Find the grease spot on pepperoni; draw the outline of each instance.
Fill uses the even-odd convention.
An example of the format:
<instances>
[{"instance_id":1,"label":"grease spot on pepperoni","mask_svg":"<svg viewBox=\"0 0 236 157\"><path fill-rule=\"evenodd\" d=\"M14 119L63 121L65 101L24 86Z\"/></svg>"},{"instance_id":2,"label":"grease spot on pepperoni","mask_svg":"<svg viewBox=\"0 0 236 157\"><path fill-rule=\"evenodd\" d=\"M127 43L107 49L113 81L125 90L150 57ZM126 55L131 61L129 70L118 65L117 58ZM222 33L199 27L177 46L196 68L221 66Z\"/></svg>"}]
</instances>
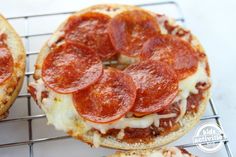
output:
<instances>
[{"instance_id":1,"label":"grease spot on pepperoni","mask_svg":"<svg viewBox=\"0 0 236 157\"><path fill-rule=\"evenodd\" d=\"M97 123L106 123L114 121L124 116L133 106L136 96L136 88L135 84L130 76L123 72L115 69L110 68L105 70L103 74L97 83L92 86L81 91L79 91L73 94L73 99L75 103L75 107L80 115L87 120Z\"/></svg>"},{"instance_id":2,"label":"grease spot on pepperoni","mask_svg":"<svg viewBox=\"0 0 236 157\"><path fill-rule=\"evenodd\" d=\"M78 42L83 44L94 50L100 57L103 60L108 59L116 54L116 52L114 49L109 37L107 29L108 24L110 21L110 17L106 15L101 13L92 12L88 12L77 16L73 16L69 18L68 22L65 27L65 39L69 41Z\"/></svg>"},{"instance_id":3,"label":"grease spot on pepperoni","mask_svg":"<svg viewBox=\"0 0 236 157\"><path fill-rule=\"evenodd\" d=\"M146 12L142 10L133 10L131 11L126 11L119 14L112 19L109 26L109 34L112 42L116 50L125 55L130 56L137 56L139 55L139 51L143 44L150 38L160 33L160 30L156 20L153 16Z\"/></svg>"},{"instance_id":4,"label":"grease spot on pepperoni","mask_svg":"<svg viewBox=\"0 0 236 157\"><path fill-rule=\"evenodd\" d=\"M158 112L164 109L169 105L170 105L176 96L178 91L178 81L176 76L173 70L165 63L160 62L151 60L145 60L147 61L140 62L132 65L125 69L125 72L129 74L133 79L136 84L137 88L137 95L134 107L132 109L133 112L137 114L141 114L143 115Z\"/></svg>"},{"instance_id":5,"label":"grease spot on pepperoni","mask_svg":"<svg viewBox=\"0 0 236 157\"><path fill-rule=\"evenodd\" d=\"M42 76L43 80L48 87L55 91L59 93L71 93L83 89L96 82L102 74L103 69L101 61L94 51L82 45L73 43L66 42L62 45L53 49L52 50L45 59L43 64L42 71Z\"/></svg>"},{"instance_id":6,"label":"grease spot on pepperoni","mask_svg":"<svg viewBox=\"0 0 236 157\"><path fill-rule=\"evenodd\" d=\"M179 80L181 80L185 78L194 73L197 69L198 63L198 59L197 55L198 55L188 42L185 41L177 37L170 35L164 35L160 36L160 35L153 38L152 38L145 43L141 51L143 51L141 55L143 59L147 59L151 58L151 59L164 62L172 66L172 67L175 71L177 75Z\"/></svg>"},{"instance_id":7,"label":"grease spot on pepperoni","mask_svg":"<svg viewBox=\"0 0 236 157\"><path fill-rule=\"evenodd\" d=\"M4 82L9 78L10 78L13 72L14 63L12 55L7 47L3 44L1 44L0 47L0 84L2 84Z\"/></svg>"}]
</instances>

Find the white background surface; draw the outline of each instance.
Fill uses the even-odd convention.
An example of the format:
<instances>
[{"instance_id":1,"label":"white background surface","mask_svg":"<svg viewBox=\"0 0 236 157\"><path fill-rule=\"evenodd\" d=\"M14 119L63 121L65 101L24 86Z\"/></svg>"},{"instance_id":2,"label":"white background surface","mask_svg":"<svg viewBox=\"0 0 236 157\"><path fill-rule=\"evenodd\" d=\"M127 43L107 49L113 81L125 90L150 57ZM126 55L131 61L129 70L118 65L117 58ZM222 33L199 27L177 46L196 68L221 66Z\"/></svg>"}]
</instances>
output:
<instances>
[{"instance_id":1,"label":"white background surface","mask_svg":"<svg viewBox=\"0 0 236 157\"><path fill-rule=\"evenodd\" d=\"M232 0L219 1L215 0L200 0L196 1L192 0L180 0L179 3L185 16L188 28L191 29L194 34L197 35L204 47L209 58L212 73L213 87L212 96L215 101L216 106L222 118L223 124L225 131L229 138L233 154L236 154L236 104L235 100L236 94L236 25L236 1ZM1 1L0 12L7 17L30 14L36 14L50 12L65 11L78 10L82 8L93 4L110 2L111 3L131 3L126 0L113 1L105 0L92 0L86 1L60 0L23 0L19 1L15 0L8 0L6 1ZM99 149L93 150L86 145L71 139L66 140L44 143L34 145L34 150L35 156L67 156L68 151L73 156L85 156L86 153L89 157L92 151L99 156L112 152L111 150L103 149ZM17 141L21 141L28 138L28 133L27 122L13 122L0 125L0 143ZM50 23L43 19L32 20L31 23L32 29L29 30L30 33L43 32L52 32L65 16L61 16L50 19ZM45 126L46 120L43 119L33 121L33 138L40 138L52 136L63 135L63 133L56 131L51 126L47 127ZM0 150L0 156L28 156L28 146L20 146L13 149L5 148ZM11 110L11 117L27 116L27 111L26 100L19 100L19 98ZM42 44L48 37L31 40L29 50L32 51L39 49ZM11 21L19 33L24 34L24 25L22 25L22 21ZM135 4L154 2L153 0L141 1L135 0L131 2ZM41 113L37 107L33 107L33 114ZM188 142L191 138L191 133L184 138ZM176 16L175 12L170 11L171 16ZM33 65L34 56L31 63ZM223 156L224 152L218 156ZM26 92L24 88L22 93ZM201 155L205 156L209 155Z\"/></svg>"}]
</instances>

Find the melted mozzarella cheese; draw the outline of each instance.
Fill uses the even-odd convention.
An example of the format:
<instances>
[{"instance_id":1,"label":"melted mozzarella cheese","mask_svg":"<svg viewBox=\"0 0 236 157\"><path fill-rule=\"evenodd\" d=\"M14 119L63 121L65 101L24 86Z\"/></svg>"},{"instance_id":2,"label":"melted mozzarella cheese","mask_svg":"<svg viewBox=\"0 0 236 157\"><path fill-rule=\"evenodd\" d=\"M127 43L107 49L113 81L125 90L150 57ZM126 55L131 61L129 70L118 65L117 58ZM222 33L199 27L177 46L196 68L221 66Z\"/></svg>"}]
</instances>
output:
<instances>
[{"instance_id":1,"label":"melted mozzarella cheese","mask_svg":"<svg viewBox=\"0 0 236 157\"><path fill-rule=\"evenodd\" d=\"M58 95L58 94L51 97L49 94L49 98L46 98L42 100L42 103L45 104L43 108L43 109L47 114L48 124L53 124L58 130L62 130L67 131L73 130L74 134L79 134L84 133L91 129L88 125L86 125L82 119L79 116L75 108L74 108L72 99L71 95Z\"/></svg>"},{"instance_id":2,"label":"melted mozzarella cheese","mask_svg":"<svg viewBox=\"0 0 236 157\"><path fill-rule=\"evenodd\" d=\"M181 81L180 80L179 86L180 92L179 96L182 98L186 98L191 94L189 93L197 94L198 92L197 88L196 87L197 83L202 82L207 82L207 83L209 82L209 78L206 72L205 67L206 67L205 63L201 63L201 61L198 65L197 71L192 75Z\"/></svg>"},{"instance_id":3,"label":"melted mozzarella cheese","mask_svg":"<svg viewBox=\"0 0 236 157\"><path fill-rule=\"evenodd\" d=\"M53 96L51 96L49 94L49 99L44 99L43 98L42 103L46 104L43 107L44 110L50 114L47 115L48 123L50 124L54 124L54 125L57 129L66 131L70 130L74 130L75 127L76 129L76 124L75 122L77 118L77 114L76 111L73 106L67 104L73 104L73 103L71 100L73 99L68 96L61 95L56 97L52 95ZM51 100L50 98L51 97Z\"/></svg>"},{"instance_id":4,"label":"melted mozzarella cheese","mask_svg":"<svg viewBox=\"0 0 236 157\"><path fill-rule=\"evenodd\" d=\"M72 130L76 134L86 132L91 129L89 126L85 125L84 122L79 116L76 110L73 105L72 95L68 94L58 94L48 89L46 89L42 80L43 79L40 79L35 82L37 83L31 83L31 85L35 88L37 92L36 97L37 101L42 108L46 115L48 120L48 124L52 124L54 125L56 129L66 131L66 132ZM41 100L41 92L45 91L45 90L49 91L48 93L48 97Z\"/></svg>"},{"instance_id":5,"label":"melted mozzarella cheese","mask_svg":"<svg viewBox=\"0 0 236 157\"><path fill-rule=\"evenodd\" d=\"M206 67L205 63L201 63L201 61L198 65L197 70L194 74L190 76L179 82L179 91L180 91L178 95L175 99L174 101L176 102L180 101L180 114L176 121L177 122L185 115L187 108L187 99L188 97L191 93L196 94L198 93L198 89L196 87L197 83L202 82L210 83L210 80L207 74L205 69Z\"/></svg>"},{"instance_id":6,"label":"melted mozzarella cheese","mask_svg":"<svg viewBox=\"0 0 236 157\"><path fill-rule=\"evenodd\" d=\"M93 144L95 148L99 147L100 145L101 139L101 135L99 133L95 132L94 131L93 138Z\"/></svg>"},{"instance_id":7,"label":"melted mozzarella cheese","mask_svg":"<svg viewBox=\"0 0 236 157\"><path fill-rule=\"evenodd\" d=\"M125 135L124 129L121 129L118 134L117 137L117 139L123 139Z\"/></svg>"},{"instance_id":8,"label":"melted mozzarella cheese","mask_svg":"<svg viewBox=\"0 0 236 157\"><path fill-rule=\"evenodd\" d=\"M45 88L43 81L40 79L31 85L35 88L37 92L36 96L38 102L46 114L49 124L53 124L57 129L67 131L73 130L73 132L78 133L84 133L93 128L97 129L102 133L106 133L110 129L124 129L128 127L133 128L147 128L153 124L157 127L159 127L160 119L165 118L171 118L177 115L174 113L164 114L166 115L151 114L140 118L130 117L120 119L110 124L98 124L86 121L81 118L77 112L73 104L72 95L70 94L58 94L51 90ZM181 111L180 116L176 119L179 120L184 116L185 112L186 114L187 98L190 93L198 93L198 90L196 88L196 84L199 82L208 82L209 80L205 70L205 64L199 63L196 73L183 80L179 83L179 87L180 91L175 101L181 101L180 106ZM49 91L49 95L41 101L41 92L46 90ZM119 136L121 139L123 135L121 131Z\"/></svg>"},{"instance_id":9,"label":"melted mozzarella cheese","mask_svg":"<svg viewBox=\"0 0 236 157\"><path fill-rule=\"evenodd\" d=\"M127 65L135 63L139 61L139 58L138 57L134 58L136 57L131 57L124 55L120 54L122 55L119 55L118 62L121 64L126 64Z\"/></svg>"},{"instance_id":10,"label":"melted mozzarella cheese","mask_svg":"<svg viewBox=\"0 0 236 157\"><path fill-rule=\"evenodd\" d=\"M187 108L187 99L184 99L180 100L179 106L180 110L180 114L177 118L176 121L177 123L180 119L181 121L181 118L185 115Z\"/></svg>"},{"instance_id":11,"label":"melted mozzarella cheese","mask_svg":"<svg viewBox=\"0 0 236 157\"><path fill-rule=\"evenodd\" d=\"M113 123L109 124L100 124L89 122L87 122L87 124L94 128L98 130L102 133L106 133L108 129L124 129L128 127L133 128L146 128L152 125L153 124L157 127L159 127L160 119L165 118L171 118L176 116L176 114L174 113L169 113L171 114L160 115L156 114L152 114L145 116L141 118L123 118Z\"/></svg>"},{"instance_id":12,"label":"melted mozzarella cheese","mask_svg":"<svg viewBox=\"0 0 236 157\"><path fill-rule=\"evenodd\" d=\"M42 106L43 106L41 100L41 93L46 90L45 86L42 80L43 79L40 79L36 81L31 83L30 82L30 86L32 86L36 91L36 99L39 105Z\"/></svg>"}]
</instances>

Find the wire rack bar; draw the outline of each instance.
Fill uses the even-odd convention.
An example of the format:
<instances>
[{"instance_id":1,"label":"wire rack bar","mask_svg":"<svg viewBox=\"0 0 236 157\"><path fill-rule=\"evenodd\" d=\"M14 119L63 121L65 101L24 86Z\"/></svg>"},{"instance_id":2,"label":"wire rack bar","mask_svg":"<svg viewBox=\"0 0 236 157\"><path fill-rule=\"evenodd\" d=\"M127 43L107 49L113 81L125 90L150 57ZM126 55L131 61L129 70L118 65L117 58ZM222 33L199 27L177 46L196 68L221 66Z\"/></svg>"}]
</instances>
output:
<instances>
[{"instance_id":1,"label":"wire rack bar","mask_svg":"<svg viewBox=\"0 0 236 157\"><path fill-rule=\"evenodd\" d=\"M71 14L75 12L76 11L69 11L65 12L60 12L52 13L38 14L33 15L19 16L9 17L6 19L11 20L19 19L30 18L42 17L47 16L53 16L67 14Z\"/></svg>"},{"instance_id":2,"label":"wire rack bar","mask_svg":"<svg viewBox=\"0 0 236 157\"><path fill-rule=\"evenodd\" d=\"M229 157L233 157L231 150L228 143L230 141L225 141L224 144L224 146ZM215 116L216 115L218 114L218 112L214 104L212 99L209 100L211 108ZM224 132L224 136L226 136L220 120L219 119L219 118L214 119L216 120L216 122L222 130Z\"/></svg>"},{"instance_id":3,"label":"wire rack bar","mask_svg":"<svg viewBox=\"0 0 236 157\"><path fill-rule=\"evenodd\" d=\"M0 123L15 121L21 121L32 120L37 119L46 118L46 115L44 114L40 114L36 115L26 116L21 117L13 118L4 119L0 120ZM220 117L218 114L216 115L203 116L200 120L202 121L207 120L220 118Z\"/></svg>"},{"instance_id":4,"label":"wire rack bar","mask_svg":"<svg viewBox=\"0 0 236 157\"><path fill-rule=\"evenodd\" d=\"M38 114L40 115L36 115L26 116L14 118L4 119L0 121L0 123L8 122L13 121L19 121L32 120L36 119L45 118L46 117L45 114Z\"/></svg>"},{"instance_id":5,"label":"wire rack bar","mask_svg":"<svg viewBox=\"0 0 236 157\"><path fill-rule=\"evenodd\" d=\"M26 93L27 94L20 94L19 93L18 98L21 98L24 97L22 98L26 97L30 97L30 94Z\"/></svg>"},{"instance_id":6,"label":"wire rack bar","mask_svg":"<svg viewBox=\"0 0 236 157\"><path fill-rule=\"evenodd\" d=\"M32 75L33 75L34 72L26 72L25 75L26 77Z\"/></svg>"},{"instance_id":7,"label":"wire rack bar","mask_svg":"<svg viewBox=\"0 0 236 157\"><path fill-rule=\"evenodd\" d=\"M180 145L177 147L184 148L195 147L199 145L206 145L209 143L203 143L205 142L201 143L196 143L186 144ZM212 140L211 143L214 144L221 143L222 142L226 143L224 142L228 142L228 140L229 139L225 138L221 140Z\"/></svg>"},{"instance_id":8,"label":"wire rack bar","mask_svg":"<svg viewBox=\"0 0 236 157\"><path fill-rule=\"evenodd\" d=\"M19 16L9 17L6 19L10 20L19 19L34 18L39 17L49 16L53 16L67 14L71 14L77 11L64 11L66 12L61 12L49 13L39 14L29 15ZM147 6L162 5L171 4L175 5L179 7L177 3L173 1L164 1L162 2L149 3L145 4L136 4L136 6L143 7Z\"/></svg>"},{"instance_id":9,"label":"wire rack bar","mask_svg":"<svg viewBox=\"0 0 236 157\"><path fill-rule=\"evenodd\" d=\"M24 145L28 145L29 147L29 157L34 157L33 148L34 143L38 143L52 141L65 139L72 138L72 137L66 135L62 136L52 137L45 138L33 139L32 124L32 120L40 119L46 117L45 114L32 115L31 112L31 96L27 93L23 94L19 94L18 98L27 98L28 108L28 115L26 116L11 118L0 120L0 124L3 123L17 121L28 121L29 139L24 141L5 143L0 144L0 148L10 147ZM25 30L26 34L25 35L21 35L21 38L25 38L26 42L27 56L27 68L26 66L27 71L25 74L27 84L29 84L30 76L34 73L28 70L31 68L29 66L29 61L30 63L29 56L32 55L36 55L40 52L38 51L29 51L29 38L45 36L51 35L53 33L52 32L29 34L28 35L29 25L28 19L31 18L44 17L51 16L64 15L68 15L73 13L76 11L68 11L64 12L49 13L39 14L22 16L18 16L6 18L9 20L24 19L25 21ZM167 4L175 5L180 15L180 17L175 19L175 20L181 22L184 26L185 24L185 19L183 15L182 11L178 4L174 1L163 1L165 2L160 2L144 4L137 4L137 6L143 7L148 6L169 5ZM223 131L223 128L220 121L220 117L218 113L212 100L211 98L209 102L213 113L213 115L205 116L204 116L200 119L201 121L213 119L222 129ZM232 157L232 153L228 145L229 141L224 134L225 139L218 141L211 141L216 143L223 142L228 156ZM191 147L195 147L199 144L207 144L205 143L186 143L188 144L179 145L179 147L186 148Z\"/></svg>"},{"instance_id":10,"label":"wire rack bar","mask_svg":"<svg viewBox=\"0 0 236 157\"><path fill-rule=\"evenodd\" d=\"M32 127L32 121L30 118L28 121L28 136L29 140L32 140L33 136ZM27 97L28 114L28 116L31 116L31 98L29 97ZM27 17L25 17L25 31L28 35L29 31L29 23L27 19L29 18ZM28 72L30 69L30 59L28 55L27 54L26 63L26 71ZM28 144L29 148L29 156L32 157L33 155L33 144ZM30 48L29 38L27 36L26 39L25 37L26 41L25 47L26 45L26 47L27 52ZM30 82L30 75L26 75L27 86Z\"/></svg>"},{"instance_id":11,"label":"wire rack bar","mask_svg":"<svg viewBox=\"0 0 236 157\"><path fill-rule=\"evenodd\" d=\"M47 32L49 33L39 33L26 35L22 35L19 37L24 38L29 38L43 36L48 36L52 34L52 32ZM184 22L185 20L186 19L180 18L175 18L175 21Z\"/></svg>"},{"instance_id":12,"label":"wire rack bar","mask_svg":"<svg viewBox=\"0 0 236 157\"><path fill-rule=\"evenodd\" d=\"M43 138L32 140L25 141L21 142L15 142L3 144L0 144L0 148L13 147L13 146L28 145L36 143L51 141L55 140L68 139L73 137L70 136L59 136L57 137ZM185 148L191 147L195 147L199 145L199 144L203 145L207 145L208 144L204 142L201 142L197 143L190 143L176 146L178 147ZM212 143L229 142L227 138L224 139L220 140L214 140L210 142Z\"/></svg>"},{"instance_id":13,"label":"wire rack bar","mask_svg":"<svg viewBox=\"0 0 236 157\"><path fill-rule=\"evenodd\" d=\"M44 36L50 35L53 33L51 32L47 33L39 33L35 34L23 35L19 36L22 38L29 38L33 37Z\"/></svg>"},{"instance_id":14,"label":"wire rack bar","mask_svg":"<svg viewBox=\"0 0 236 157\"><path fill-rule=\"evenodd\" d=\"M32 52L28 52L25 54L30 55L36 55L40 52L38 51L30 51Z\"/></svg>"},{"instance_id":15,"label":"wire rack bar","mask_svg":"<svg viewBox=\"0 0 236 157\"><path fill-rule=\"evenodd\" d=\"M25 141L21 142L15 142L3 144L0 144L0 148L3 148L17 146L24 145L28 145L30 146L34 144L35 143L45 142L48 141L59 140L69 138L73 138L69 136L60 136L58 137L42 138L38 139ZM30 151L30 155L32 152L34 151ZM33 149L31 147L29 148ZM31 154L30 156L32 156Z\"/></svg>"}]
</instances>

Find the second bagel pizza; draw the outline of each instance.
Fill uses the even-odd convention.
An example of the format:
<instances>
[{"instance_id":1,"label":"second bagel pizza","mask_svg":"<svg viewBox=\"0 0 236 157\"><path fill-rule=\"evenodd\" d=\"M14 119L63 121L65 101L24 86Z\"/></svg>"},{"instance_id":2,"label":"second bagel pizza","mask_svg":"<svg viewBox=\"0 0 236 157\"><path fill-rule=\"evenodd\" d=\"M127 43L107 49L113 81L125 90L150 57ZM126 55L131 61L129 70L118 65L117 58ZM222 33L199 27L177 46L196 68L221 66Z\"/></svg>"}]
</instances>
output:
<instances>
[{"instance_id":1,"label":"second bagel pizza","mask_svg":"<svg viewBox=\"0 0 236 157\"><path fill-rule=\"evenodd\" d=\"M23 44L20 37L14 29L6 19L0 14L0 120L7 117L9 112L9 110L12 105L16 99L21 89L23 83L25 71L25 62L26 58L25 51Z\"/></svg>"},{"instance_id":2,"label":"second bagel pizza","mask_svg":"<svg viewBox=\"0 0 236 157\"><path fill-rule=\"evenodd\" d=\"M159 14L133 6L123 5L96 5L77 12L64 21L46 43L41 50L35 65L34 81L30 83L28 90L39 106L45 113L49 124L54 125L56 129L64 131L75 138L95 146L100 146L122 149L143 149L159 147L180 138L195 126L205 111L211 85L209 68L207 58L202 47L196 37L189 31L176 24L174 20Z\"/></svg>"}]
</instances>

